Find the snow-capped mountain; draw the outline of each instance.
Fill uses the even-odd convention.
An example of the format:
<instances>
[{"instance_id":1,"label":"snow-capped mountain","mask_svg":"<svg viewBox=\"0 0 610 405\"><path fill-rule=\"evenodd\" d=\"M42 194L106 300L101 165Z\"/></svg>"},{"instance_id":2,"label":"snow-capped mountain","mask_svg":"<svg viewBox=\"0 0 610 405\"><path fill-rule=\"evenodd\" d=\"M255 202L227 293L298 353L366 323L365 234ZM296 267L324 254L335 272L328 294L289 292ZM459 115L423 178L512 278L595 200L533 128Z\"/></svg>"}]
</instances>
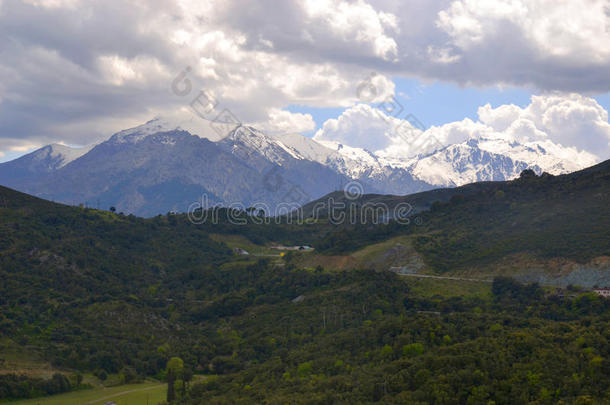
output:
<instances>
[{"instance_id":1,"label":"snow-capped mountain","mask_svg":"<svg viewBox=\"0 0 610 405\"><path fill-rule=\"evenodd\" d=\"M445 187L453 187L480 181L497 181L515 178L525 169L530 168L537 172L541 171L540 167L510 157L504 154L493 153L483 149L479 145L479 141L472 139L463 143L450 145L425 156L420 156L410 159L408 166L410 172L417 178L432 184Z\"/></svg>"},{"instance_id":2,"label":"snow-capped mountain","mask_svg":"<svg viewBox=\"0 0 610 405\"><path fill-rule=\"evenodd\" d=\"M589 167L597 162L591 155L560 146L549 141L521 144L501 139L493 139L479 138L443 147L429 154L408 159L402 163L415 177L428 183L445 187L451 187L479 181L498 181L516 178L525 169L531 169L539 174L546 172L554 175L567 173Z\"/></svg>"},{"instance_id":3,"label":"snow-capped mountain","mask_svg":"<svg viewBox=\"0 0 610 405\"><path fill-rule=\"evenodd\" d=\"M32 171L52 171L60 168L66 165L72 161L87 153L93 146L91 146L80 148L74 148L66 145L58 144L50 144L29 154L27 159L20 160L24 169L28 168Z\"/></svg>"},{"instance_id":4,"label":"snow-capped mountain","mask_svg":"<svg viewBox=\"0 0 610 405\"><path fill-rule=\"evenodd\" d=\"M154 215L172 210L183 211L204 196L208 205L258 206L272 212L278 209L290 209L341 188L350 181L358 181L363 192L408 194L438 187L451 187L477 181L508 180L516 177L526 168L558 174L580 169L596 163L590 155L557 145L549 141L522 144L501 139L478 138L442 147L426 155L387 158L366 150L332 142L319 142L299 134L266 134L252 127L237 125L223 138L213 141L183 129L182 125L157 118L137 127L116 133L106 141L88 148L76 149L61 145L49 145L13 161L0 164L0 184L46 198L67 203L86 203L103 207L116 206L119 210L140 215Z\"/></svg>"},{"instance_id":5,"label":"snow-capped mountain","mask_svg":"<svg viewBox=\"0 0 610 405\"><path fill-rule=\"evenodd\" d=\"M50 144L18 159L4 163L0 165L0 184L9 184L22 187L27 183L40 177L53 172L63 167L87 153L93 146L81 148L74 148L60 144Z\"/></svg>"},{"instance_id":6,"label":"snow-capped mountain","mask_svg":"<svg viewBox=\"0 0 610 405\"><path fill-rule=\"evenodd\" d=\"M497 138L493 139L481 138L477 140L478 147L482 150L492 153L511 157L515 161L526 162L529 166L538 167L543 171L556 175L576 171L588 167L597 163L595 156L585 152L579 152L574 148L564 147L554 143L550 140L528 142L521 144L517 142Z\"/></svg>"}]
</instances>

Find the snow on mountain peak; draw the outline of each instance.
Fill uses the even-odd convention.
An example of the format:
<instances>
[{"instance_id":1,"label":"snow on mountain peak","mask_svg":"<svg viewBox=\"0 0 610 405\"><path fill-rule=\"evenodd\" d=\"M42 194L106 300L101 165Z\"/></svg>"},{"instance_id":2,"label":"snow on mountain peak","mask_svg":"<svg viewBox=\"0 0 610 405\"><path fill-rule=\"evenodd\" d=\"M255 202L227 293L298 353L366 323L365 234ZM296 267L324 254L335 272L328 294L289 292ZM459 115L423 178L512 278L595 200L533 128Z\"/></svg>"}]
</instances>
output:
<instances>
[{"instance_id":1,"label":"snow on mountain peak","mask_svg":"<svg viewBox=\"0 0 610 405\"><path fill-rule=\"evenodd\" d=\"M589 153L558 145L547 139L524 143L520 143L511 137L479 136L468 138L461 142L448 145L426 154L408 157L393 156L389 157L334 141L311 139L298 134L266 135L251 127L241 127L235 129L230 136L234 145L238 141L243 146L255 151L281 165L285 152L293 158L314 161L332 168L336 171L354 179L377 178L402 170L409 172L418 179L436 186L455 186L477 181L508 180L517 177L525 168L531 168L538 172L546 171L553 174L567 173L595 164L595 157Z\"/></svg>"},{"instance_id":2,"label":"snow on mountain peak","mask_svg":"<svg viewBox=\"0 0 610 405\"><path fill-rule=\"evenodd\" d=\"M166 132L175 130L180 128L178 124L172 123L167 120L160 118L154 118L146 123L130 129L123 130L112 136L111 140L116 143L136 143L150 135L160 132Z\"/></svg>"},{"instance_id":3,"label":"snow on mountain peak","mask_svg":"<svg viewBox=\"0 0 610 405\"><path fill-rule=\"evenodd\" d=\"M239 156L246 157L254 152L258 154L271 162L281 166L287 158L293 158L299 160L305 159L296 149L286 144L279 139L268 135L253 127L248 126L238 125L225 137L217 142L226 148L230 148L231 153Z\"/></svg>"},{"instance_id":4,"label":"snow on mountain peak","mask_svg":"<svg viewBox=\"0 0 610 405\"><path fill-rule=\"evenodd\" d=\"M532 166L526 162L513 159L505 155L495 153L481 149L477 141L472 139L459 144L450 145L425 156L420 156L411 160L409 171L417 178L430 184L447 187L458 186L479 181L490 181L507 180L517 177L523 170ZM533 167L536 171L540 171L538 167Z\"/></svg>"},{"instance_id":5,"label":"snow on mountain peak","mask_svg":"<svg viewBox=\"0 0 610 405\"><path fill-rule=\"evenodd\" d=\"M46 146L34 152L34 159L39 160L49 159L54 162L54 165L56 169L60 168L77 159L91 150L94 145L92 145L80 148L75 148L61 144L55 143Z\"/></svg>"},{"instance_id":6,"label":"snow on mountain peak","mask_svg":"<svg viewBox=\"0 0 610 405\"><path fill-rule=\"evenodd\" d=\"M555 143L549 139L520 143L499 138L489 139L483 138L477 141L478 148L492 153L505 155L517 161L527 162L530 166L537 166L543 171L556 175L576 171L595 164L597 160L596 156L584 151L579 151L575 148L562 146Z\"/></svg>"},{"instance_id":7,"label":"snow on mountain peak","mask_svg":"<svg viewBox=\"0 0 610 405\"><path fill-rule=\"evenodd\" d=\"M517 177L525 168L531 168L538 172L546 171L552 174L560 174L577 170L596 164L597 158L590 153L553 143L549 138L527 141L519 141L510 136L498 136L492 131L478 131L473 135L427 153L414 156L389 155L382 151L374 152L335 141L309 138L295 133L269 135L253 127L236 124L227 135L214 141L220 146L234 155L254 165L260 164L263 160L281 166L292 160L317 162L346 177L375 184L379 182L382 193L386 181L394 182L408 174L408 178L418 180L437 187L450 187L478 181L508 180ZM184 130L182 125L176 121L157 117L139 126L119 132L110 139L113 143L137 143L149 136L162 132ZM91 148L75 149L62 145L49 145L49 157L60 159L60 167L81 156ZM404 193L410 193L409 183L392 184L392 192L404 189ZM170 136L159 138L158 143L175 143L175 139Z\"/></svg>"}]
</instances>

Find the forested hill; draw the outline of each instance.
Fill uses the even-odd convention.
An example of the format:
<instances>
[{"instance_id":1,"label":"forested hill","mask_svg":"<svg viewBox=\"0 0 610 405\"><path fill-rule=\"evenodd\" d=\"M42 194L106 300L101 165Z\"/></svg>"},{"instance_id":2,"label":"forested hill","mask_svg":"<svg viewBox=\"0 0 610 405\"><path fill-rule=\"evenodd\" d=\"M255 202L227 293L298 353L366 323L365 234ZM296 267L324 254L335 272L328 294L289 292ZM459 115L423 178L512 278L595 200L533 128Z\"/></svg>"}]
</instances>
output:
<instances>
[{"instance_id":1,"label":"forested hill","mask_svg":"<svg viewBox=\"0 0 610 405\"><path fill-rule=\"evenodd\" d=\"M580 262L585 262L599 256L610 256L610 160L587 169L562 176L538 175L526 170L514 181L477 183L453 189L436 190L403 197L366 195L358 199L346 201L349 205L363 206L369 202L386 204L391 208L401 202L407 202L415 208L409 226L393 222L375 227L357 225L339 226L318 241L316 248L334 254L356 250L364 246L398 235L412 235L415 247L434 270L442 272L494 262L512 254L524 252L540 258L566 258ZM312 208L314 202L305 208Z\"/></svg>"},{"instance_id":2,"label":"forested hill","mask_svg":"<svg viewBox=\"0 0 610 405\"><path fill-rule=\"evenodd\" d=\"M0 188L0 256L2 272L11 272L3 286L8 288L4 297L37 295L36 302L47 299L34 289L21 289L20 280L26 285L35 285L40 282L40 288L53 289L55 293L73 299L77 296L110 296L114 294L137 293L147 286L158 283L168 275L193 264L211 266L224 260L232 253L225 245L211 240L204 229L179 222L170 216L147 220L131 216L117 215L106 211L72 207L46 201L5 188Z\"/></svg>"},{"instance_id":3,"label":"forested hill","mask_svg":"<svg viewBox=\"0 0 610 405\"><path fill-rule=\"evenodd\" d=\"M523 184L523 179L542 179L550 181L536 183L541 193L545 193L551 188L563 188L578 184L584 187L585 193L584 197L589 197L586 186L595 185L607 190L610 173L610 159L596 165L582 170L567 174L555 176L545 173L537 175L530 170L525 170L521 178L508 181L490 181L478 182L452 188L442 188L405 195L369 194L360 195L356 198L348 193L335 191L321 198L304 205L302 211L305 218L312 216L316 207L324 207L318 212L323 214L330 198L335 202L349 204L382 203L391 208L400 203L408 203L412 208L411 215L430 209L434 203L444 203L450 201L455 196L476 198L477 196L503 189L510 186ZM602 184L597 184L600 180Z\"/></svg>"},{"instance_id":4,"label":"forested hill","mask_svg":"<svg viewBox=\"0 0 610 405\"><path fill-rule=\"evenodd\" d=\"M607 324L610 302L588 292L573 291L567 296L548 295L537 285L524 286L506 278L473 287L453 282L447 290L410 284L392 272L363 269L344 272L322 267L308 268L298 266L297 253L263 258L237 255L225 243L233 238L290 243L290 238L315 240L338 229L328 224L288 225L231 224L191 224L184 215L168 215L145 219L86 208L64 206L0 188L0 399L29 397L55 391L55 384L69 389L63 378L42 382L18 375L5 364L10 356L42 362L67 375L82 373L123 381L152 376L166 382L168 360L180 356L185 365L178 377L189 379L193 372L208 375L188 390L178 394L175 403L202 404L256 403L332 403L495 404L608 403L610 374ZM588 231L588 246L599 250L607 236L605 209L597 199L607 197L607 168L567 180L527 176L487 194L489 201L478 195L434 206L413 234L429 261L437 251L422 242L435 235L433 226L443 226L447 235L464 235L463 230L483 229L505 239L503 211L514 209L518 219L531 206L533 222L544 208L555 213L574 203L583 217L578 225L572 212L559 230ZM448 253L448 259L477 260L479 238ZM354 243L363 243L376 232L368 225L352 230ZM545 182L559 182L547 201L537 202L537 189L548 187ZM554 229L545 221L527 225L547 233ZM455 204L463 204L463 221L454 215ZM467 292L462 295L453 293L456 288Z\"/></svg>"}]
</instances>

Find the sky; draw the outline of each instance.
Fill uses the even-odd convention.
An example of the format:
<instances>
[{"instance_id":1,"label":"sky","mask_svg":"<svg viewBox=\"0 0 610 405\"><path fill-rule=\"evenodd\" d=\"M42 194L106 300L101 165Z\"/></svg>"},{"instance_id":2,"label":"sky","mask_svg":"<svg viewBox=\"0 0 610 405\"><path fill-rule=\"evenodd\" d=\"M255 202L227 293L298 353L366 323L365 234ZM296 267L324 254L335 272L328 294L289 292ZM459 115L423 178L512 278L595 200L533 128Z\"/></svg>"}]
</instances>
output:
<instances>
[{"instance_id":1,"label":"sky","mask_svg":"<svg viewBox=\"0 0 610 405\"><path fill-rule=\"evenodd\" d=\"M412 144L397 144L386 128L388 119L375 113L381 110L395 123L408 122L432 133L445 144L475 136L502 137L521 141L544 140L568 149L588 163L610 158L610 0L342 0L162 1L0 0L0 161L7 161L52 142L76 146L101 142L118 131L141 124L157 116L180 122L195 122L200 136L214 137L208 124L219 116L255 126L269 133L298 132L322 141L333 141L370 149L382 144L402 153L416 153Z\"/></svg>"}]
</instances>

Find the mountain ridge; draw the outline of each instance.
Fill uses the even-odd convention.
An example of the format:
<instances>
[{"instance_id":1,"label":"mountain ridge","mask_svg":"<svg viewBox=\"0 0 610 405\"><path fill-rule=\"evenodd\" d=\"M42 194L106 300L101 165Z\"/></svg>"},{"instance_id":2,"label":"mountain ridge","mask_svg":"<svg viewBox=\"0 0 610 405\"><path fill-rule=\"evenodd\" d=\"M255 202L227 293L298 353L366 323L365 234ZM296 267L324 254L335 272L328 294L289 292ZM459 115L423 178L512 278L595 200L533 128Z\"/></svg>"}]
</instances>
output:
<instances>
[{"instance_id":1,"label":"mountain ridge","mask_svg":"<svg viewBox=\"0 0 610 405\"><path fill-rule=\"evenodd\" d=\"M540 142L527 145L503 140L479 138L444 146L426 154L401 158L380 156L370 151L334 142L320 141L294 133L268 135L251 126L237 125L222 139L212 140L183 129L181 125L156 118L142 125L116 133L104 142L77 150L63 145L49 145L12 161L0 164L0 184L46 198L67 203L95 203L104 207L114 206L124 212L150 216L169 211L187 211L192 204L205 198L209 205L256 205L270 214L280 206L302 205L355 182L361 193L406 195L441 187L453 187L477 181L507 180L517 177L524 169L531 169L539 174L544 171L559 174L581 168L585 161L565 158L566 149L554 144L544 146Z\"/></svg>"}]
</instances>

